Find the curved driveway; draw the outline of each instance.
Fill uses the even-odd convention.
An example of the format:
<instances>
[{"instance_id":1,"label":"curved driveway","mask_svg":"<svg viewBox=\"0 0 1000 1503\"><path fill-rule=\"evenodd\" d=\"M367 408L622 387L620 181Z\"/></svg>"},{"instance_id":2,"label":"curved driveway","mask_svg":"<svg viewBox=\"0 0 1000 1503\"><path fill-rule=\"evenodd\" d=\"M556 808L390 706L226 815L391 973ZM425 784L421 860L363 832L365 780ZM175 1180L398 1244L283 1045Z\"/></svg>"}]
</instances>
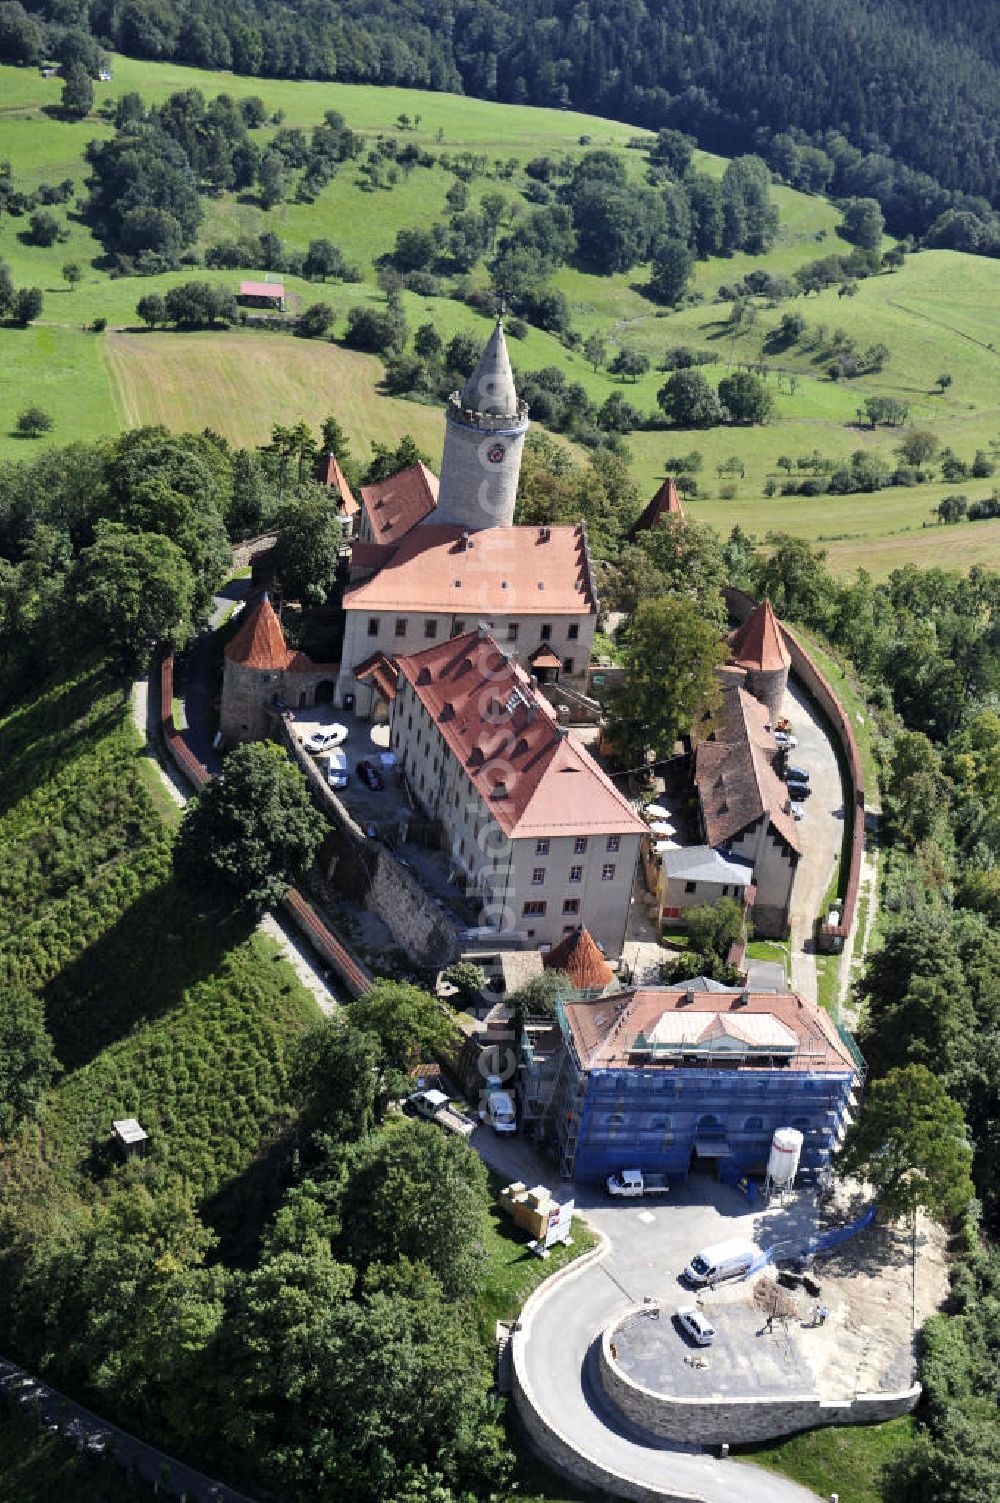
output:
<instances>
[{"instance_id":1,"label":"curved driveway","mask_svg":"<svg viewBox=\"0 0 1000 1503\"><path fill-rule=\"evenodd\" d=\"M614 1474L669 1497L688 1495L705 1503L817 1503L817 1494L775 1473L680 1446L641 1438L607 1407L596 1374L595 1340L610 1320L647 1296L683 1301L676 1274L698 1246L749 1231L745 1202L716 1184L692 1184L680 1195L661 1201L617 1203L592 1190L575 1187L576 1206L609 1244L603 1258L532 1296L522 1318L522 1328L514 1337L521 1368L541 1419L582 1455L608 1471L608 1492L615 1493ZM533 1185L546 1177L540 1160L524 1144L503 1142L481 1127L471 1140L486 1162L505 1176ZM781 1209L753 1219L757 1240L762 1246L796 1233L795 1215Z\"/></svg>"}]
</instances>

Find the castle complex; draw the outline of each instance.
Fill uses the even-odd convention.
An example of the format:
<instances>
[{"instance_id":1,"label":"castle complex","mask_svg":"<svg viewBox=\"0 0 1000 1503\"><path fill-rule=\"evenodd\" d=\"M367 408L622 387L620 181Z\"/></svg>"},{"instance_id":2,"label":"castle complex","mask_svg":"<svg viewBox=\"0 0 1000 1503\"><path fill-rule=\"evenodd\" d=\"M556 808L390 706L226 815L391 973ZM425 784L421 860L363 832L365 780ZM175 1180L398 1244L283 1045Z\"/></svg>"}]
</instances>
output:
<instances>
[{"instance_id":1,"label":"castle complex","mask_svg":"<svg viewBox=\"0 0 1000 1503\"><path fill-rule=\"evenodd\" d=\"M715 738L697 745L692 767L703 846L651 854L646 824L539 692L557 683L585 690L599 606L584 525L514 526L515 501L528 416L516 390L502 323L499 317L473 375L449 400L440 480L422 462L362 488L356 500L331 456L329 475L352 531L343 592L344 631L339 663L320 664L289 648L266 594L249 608L226 650L220 730L228 743L273 734L275 712L326 703L363 720L389 721L392 759L403 775L411 805L438 828L454 881L490 915L482 921L546 949L585 929L608 955L622 954L640 851L647 851L647 882L658 889L658 919L683 923L687 907L736 896L760 933L782 935L787 929L800 845L770 723L779 714L789 671L788 650L769 604L764 602L731 639L732 656ZM675 484L667 479L637 520L632 534L684 516Z\"/></svg>"}]
</instances>

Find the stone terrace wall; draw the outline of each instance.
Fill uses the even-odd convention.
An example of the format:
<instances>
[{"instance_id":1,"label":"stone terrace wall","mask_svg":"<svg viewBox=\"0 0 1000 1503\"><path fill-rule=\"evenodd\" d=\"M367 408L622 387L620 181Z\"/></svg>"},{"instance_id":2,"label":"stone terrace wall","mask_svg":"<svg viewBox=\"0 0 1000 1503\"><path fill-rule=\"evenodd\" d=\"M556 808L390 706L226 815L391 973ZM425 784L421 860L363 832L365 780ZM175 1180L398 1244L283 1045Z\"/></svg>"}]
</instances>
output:
<instances>
[{"instance_id":1,"label":"stone terrace wall","mask_svg":"<svg viewBox=\"0 0 1000 1503\"><path fill-rule=\"evenodd\" d=\"M648 1315L658 1307L647 1305L635 1309L602 1332L599 1359L600 1381L605 1394L622 1416L648 1434L664 1440L697 1444L751 1443L819 1427L882 1422L912 1411L922 1391L919 1383L901 1392L862 1394L843 1400L825 1400L814 1394L791 1394L760 1398L693 1398L657 1393L632 1381L612 1356L613 1339L621 1324L639 1314ZM668 1312L664 1311L659 1318L669 1321Z\"/></svg>"},{"instance_id":2,"label":"stone terrace wall","mask_svg":"<svg viewBox=\"0 0 1000 1503\"><path fill-rule=\"evenodd\" d=\"M849 718L833 689L807 651L784 623L779 623L791 658L791 671L826 715L840 744L849 782L848 794L853 806L852 836L840 923L835 926L823 923L820 930L821 949L842 950L852 927L858 895L865 840L865 804L864 781L859 752ZM741 622L747 619L757 604L749 594L728 586L724 591L728 609L733 617Z\"/></svg>"},{"instance_id":3,"label":"stone terrace wall","mask_svg":"<svg viewBox=\"0 0 1000 1503\"><path fill-rule=\"evenodd\" d=\"M232 553L233 567L239 571L251 565L255 557L260 553L266 552L275 546L278 536L277 530L233 544Z\"/></svg>"}]
</instances>

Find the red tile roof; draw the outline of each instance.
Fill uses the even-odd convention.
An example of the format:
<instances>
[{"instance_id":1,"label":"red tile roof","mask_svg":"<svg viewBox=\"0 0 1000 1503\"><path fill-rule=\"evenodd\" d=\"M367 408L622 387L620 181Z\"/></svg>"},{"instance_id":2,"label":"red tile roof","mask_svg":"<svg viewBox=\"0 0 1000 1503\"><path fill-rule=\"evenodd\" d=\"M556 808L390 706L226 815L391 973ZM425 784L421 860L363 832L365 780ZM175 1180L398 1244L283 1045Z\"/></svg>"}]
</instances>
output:
<instances>
[{"instance_id":1,"label":"red tile roof","mask_svg":"<svg viewBox=\"0 0 1000 1503\"><path fill-rule=\"evenodd\" d=\"M709 1044L733 1066L758 1069L767 1067L768 1040L772 1040L775 1052L788 1060L778 1068L822 1072L854 1072L857 1066L827 1012L797 994L754 993L737 990L694 992L664 988L645 988L590 1000L566 1002L563 1009L583 1068L685 1068L681 1061L685 1036L689 1038L693 1050L703 1054ZM661 1050L644 1051L663 1018L671 1019L661 1032L668 1042ZM689 1034L678 1020L690 1015Z\"/></svg>"},{"instance_id":2,"label":"red tile roof","mask_svg":"<svg viewBox=\"0 0 1000 1503\"><path fill-rule=\"evenodd\" d=\"M505 833L519 837L614 834L642 835L646 828L625 798L577 740L554 722L554 711L538 693L528 675L500 649L492 637L477 631L463 634L413 655L397 659L398 668L430 715L450 749Z\"/></svg>"},{"instance_id":3,"label":"red tile roof","mask_svg":"<svg viewBox=\"0 0 1000 1503\"><path fill-rule=\"evenodd\" d=\"M242 625L223 651L228 660L246 667L264 669L284 669L290 655L279 620L270 603L269 596L265 593L252 605L246 608Z\"/></svg>"},{"instance_id":4,"label":"red tile roof","mask_svg":"<svg viewBox=\"0 0 1000 1503\"><path fill-rule=\"evenodd\" d=\"M555 969L565 972L573 986L580 992L593 991L604 991L613 979L614 972L587 929L580 925L574 932L565 936L563 940L543 957L544 966L548 969Z\"/></svg>"},{"instance_id":5,"label":"red tile roof","mask_svg":"<svg viewBox=\"0 0 1000 1503\"><path fill-rule=\"evenodd\" d=\"M763 671L770 671L789 668L791 660L780 625L775 616L769 600L765 598L743 624L729 639L735 663L741 667Z\"/></svg>"},{"instance_id":6,"label":"red tile roof","mask_svg":"<svg viewBox=\"0 0 1000 1503\"><path fill-rule=\"evenodd\" d=\"M396 697L399 674L399 670L395 660L389 658L380 650L353 669L355 678L366 682L370 677L386 700L391 702Z\"/></svg>"},{"instance_id":7,"label":"red tile roof","mask_svg":"<svg viewBox=\"0 0 1000 1503\"><path fill-rule=\"evenodd\" d=\"M225 658L240 666L262 670L296 672L312 672L328 668L336 672L340 665L318 664L304 654L288 648L279 619L273 609L268 594L264 593L259 599L245 608L240 628L224 649Z\"/></svg>"},{"instance_id":8,"label":"red tile roof","mask_svg":"<svg viewBox=\"0 0 1000 1503\"><path fill-rule=\"evenodd\" d=\"M458 525L426 524L408 534L375 577L350 587L344 594L345 609L416 611L457 613L472 620L495 612L507 615L595 614L598 605L592 586L583 525L486 528L467 535Z\"/></svg>"},{"instance_id":9,"label":"red tile roof","mask_svg":"<svg viewBox=\"0 0 1000 1503\"><path fill-rule=\"evenodd\" d=\"M641 531L651 529L666 515L673 515L684 517L684 511L675 482L672 477L667 477L631 528L629 533L630 539Z\"/></svg>"},{"instance_id":10,"label":"red tile roof","mask_svg":"<svg viewBox=\"0 0 1000 1503\"><path fill-rule=\"evenodd\" d=\"M694 774L708 841L711 846L723 846L766 814L782 839L794 852L801 852L795 821L790 813L788 788L775 771L771 760L777 750L765 707L740 687L724 687L715 741L701 741L696 748Z\"/></svg>"},{"instance_id":11,"label":"red tile roof","mask_svg":"<svg viewBox=\"0 0 1000 1503\"><path fill-rule=\"evenodd\" d=\"M360 487L362 502L375 543L398 542L432 512L437 505L439 486L438 478L421 461L384 480Z\"/></svg>"},{"instance_id":12,"label":"red tile roof","mask_svg":"<svg viewBox=\"0 0 1000 1503\"><path fill-rule=\"evenodd\" d=\"M396 550L396 545L372 543L355 540L351 546L350 565L349 563L351 581L355 582L356 576L369 575L381 568L392 556Z\"/></svg>"},{"instance_id":13,"label":"red tile roof","mask_svg":"<svg viewBox=\"0 0 1000 1503\"><path fill-rule=\"evenodd\" d=\"M336 490L340 496L345 515L353 517L359 510L359 506L352 492L335 455L331 453L327 455L322 481L328 488Z\"/></svg>"}]
</instances>

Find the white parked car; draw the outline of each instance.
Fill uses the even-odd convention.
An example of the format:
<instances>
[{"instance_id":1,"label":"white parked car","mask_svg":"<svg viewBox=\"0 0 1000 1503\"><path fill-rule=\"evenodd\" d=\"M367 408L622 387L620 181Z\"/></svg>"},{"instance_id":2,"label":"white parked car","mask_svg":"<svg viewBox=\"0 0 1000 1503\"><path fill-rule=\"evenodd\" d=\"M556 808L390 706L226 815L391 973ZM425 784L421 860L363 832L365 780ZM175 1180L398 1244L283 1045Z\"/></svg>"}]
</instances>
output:
<instances>
[{"instance_id":1,"label":"white parked car","mask_svg":"<svg viewBox=\"0 0 1000 1503\"><path fill-rule=\"evenodd\" d=\"M773 733L775 742L779 748L787 751L795 748L799 745L797 738L789 733L780 730Z\"/></svg>"},{"instance_id":2,"label":"white parked car","mask_svg":"<svg viewBox=\"0 0 1000 1503\"><path fill-rule=\"evenodd\" d=\"M716 1335L715 1328L707 1318L697 1307L692 1305L679 1308L677 1312L677 1321L682 1328L698 1346L712 1345Z\"/></svg>"},{"instance_id":3,"label":"white parked car","mask_svg":"<svg viewBox=\"0 0 1000 1503\"><path fill-rule=\"evenodd\" d=\"M340 723L318 729L304 741L305 749L314 754L324 753L341 744L347 739L348 729Z\"/></svg>"}]
</instances>

